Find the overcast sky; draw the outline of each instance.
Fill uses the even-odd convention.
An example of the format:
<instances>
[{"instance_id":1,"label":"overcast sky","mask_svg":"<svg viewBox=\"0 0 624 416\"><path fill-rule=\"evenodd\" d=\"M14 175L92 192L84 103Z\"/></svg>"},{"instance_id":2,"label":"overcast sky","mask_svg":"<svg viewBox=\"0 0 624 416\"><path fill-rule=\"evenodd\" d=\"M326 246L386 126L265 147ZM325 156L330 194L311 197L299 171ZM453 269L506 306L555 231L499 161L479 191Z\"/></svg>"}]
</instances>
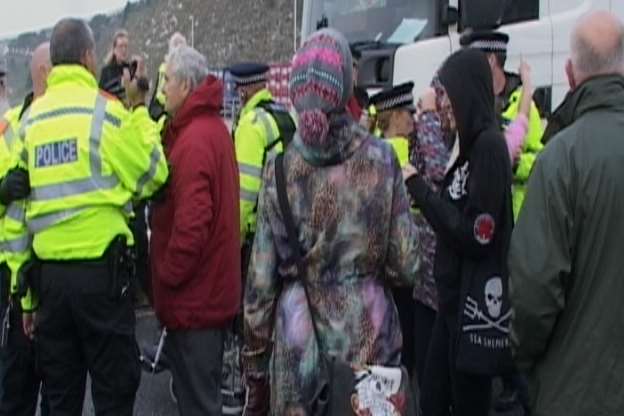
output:
<instances>
[{"instance_id":1,"label":"overcast sky","mask_svg":"<svg viewBox=\"0 0 624 416\"><path fill-rule=\"evenodd\" d=\"M60 18L69 16L80 17L90 17L96 14L119 9L126 4L126 0L0 0L0 38L15 35L24 32L33 31L53 26Z\"/></svg>"}]
</instances>

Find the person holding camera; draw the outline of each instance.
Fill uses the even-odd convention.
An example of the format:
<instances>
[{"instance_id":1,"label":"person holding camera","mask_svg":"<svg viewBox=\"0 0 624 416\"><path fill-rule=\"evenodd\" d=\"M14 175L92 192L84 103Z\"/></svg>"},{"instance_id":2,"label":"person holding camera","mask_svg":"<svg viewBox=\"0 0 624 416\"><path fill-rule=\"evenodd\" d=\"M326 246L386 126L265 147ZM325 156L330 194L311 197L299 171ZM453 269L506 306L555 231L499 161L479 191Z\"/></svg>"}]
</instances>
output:
<instances>
[{"instance_id":1,"label":"person holding camera","mask_svg":"<svg viewBox=\"0 0 624 416\"><path fill-rule=\"evenodd\" d=\"M129 36L126 30L121 29L115 32L112 42L111 48L105 60L105 65L102 69L100 77L99 86L101 89L117 97L122 101L125 101L125 90L122 84L122 79L126 70L131 75L132 65L128 62L129 54L128 48L129 40ZM136 66L134 72L136 71Z\"/></svg>"}]
</instances>

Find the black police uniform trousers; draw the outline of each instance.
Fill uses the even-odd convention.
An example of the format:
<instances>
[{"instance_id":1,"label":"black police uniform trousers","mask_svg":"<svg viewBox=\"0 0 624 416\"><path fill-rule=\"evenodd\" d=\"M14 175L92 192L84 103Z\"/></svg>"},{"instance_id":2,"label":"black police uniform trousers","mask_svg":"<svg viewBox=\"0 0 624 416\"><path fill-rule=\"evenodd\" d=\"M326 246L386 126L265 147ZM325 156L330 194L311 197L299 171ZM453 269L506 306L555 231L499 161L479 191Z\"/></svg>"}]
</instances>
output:
<instances>
[{"instance_id":1,"label":"black police uniform trousers","mask_svg":"<svg viewBox=\"0 0 624 416\"><path fill-rule=\"evenodd\" d=\"M12 306L9 316L9 326L7 342L5 347L0 349L0 360L1 364L0 381L1 386L0 395L0 416L35 416L41 383L41 378L37 371L36 365L34 345L23 333L21 304L16 296L12 301ZM44 393L41 404L41 416L47 416L49 413ZM4 316L7 306L8 298L1 306Z\"/></svg>"},{"instance_id":2,"label":"black police uniform trousers","mask_svg":"<svg viewBox=\"0 0 624 416\"><path fill-rule=\"evenodd\" d=\"M92 395L96 416L131 416L141 373L135 337L135 318L131 293L113 295L111 288L111 277L106 259L94 261L74 262L43 262L41 267L40 304L37 318L36 341L37 352L52 416L81 416L88 372L92 381Z\"/></svg>"}]
</instances>

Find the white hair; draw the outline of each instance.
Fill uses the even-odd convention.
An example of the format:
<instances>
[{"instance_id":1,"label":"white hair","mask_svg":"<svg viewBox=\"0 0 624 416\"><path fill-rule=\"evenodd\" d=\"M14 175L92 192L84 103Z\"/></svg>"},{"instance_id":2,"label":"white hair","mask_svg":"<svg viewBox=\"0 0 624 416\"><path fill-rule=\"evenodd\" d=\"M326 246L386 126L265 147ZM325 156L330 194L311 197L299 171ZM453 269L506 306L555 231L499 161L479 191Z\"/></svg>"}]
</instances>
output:
<instances>
[{"instance_id":1,"label":"white hair","mask_svg":"<svg viewBox=\"0 0 624 416\"><path fill-rule=\"evenodd\" d=\"M590 76L606 74L620 73L624 74L624 26L618 25L616 35L611 45L607 48L601 48L596 45L594 41L577 29L573 32L571 42L571 58L575 69L586 76Z\"/></svg>"},{"instance_id":2,"label":"white hair","mask_svg":"<svg viewBox=\"0 0 624 416\"><path fill-rule=\"evenodd\" d=\"M187 46L187 41L185 37L179 32L175 32L170 38L168 46L168 54L169 54L174 50L179 47L183 46Z\"/></svg>"},{"instance_id":3,"label":"white hair","mask_svg":"<svg viewBox=\"0 0 624 416\"><path fill-rule=\"evenodd\" d=\"M179 81L184 81L189 82L191 90L195 89L198 85L202 83L209 73L207 62L206 58L196 50L188 46L182 46L173 50L169 56L168 63L170 66L173 76Z\"/></svg>"}]
</instances>

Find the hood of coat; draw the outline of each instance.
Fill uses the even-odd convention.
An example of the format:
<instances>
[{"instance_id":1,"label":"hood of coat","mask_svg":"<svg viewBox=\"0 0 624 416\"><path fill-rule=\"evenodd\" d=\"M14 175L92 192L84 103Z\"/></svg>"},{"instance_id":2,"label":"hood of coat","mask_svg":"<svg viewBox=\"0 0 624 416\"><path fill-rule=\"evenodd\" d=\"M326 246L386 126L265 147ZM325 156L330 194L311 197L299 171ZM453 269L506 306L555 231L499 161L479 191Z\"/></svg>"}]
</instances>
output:
<instances>
[{"instance_id":1,"label":"hood of coat","mask_svg":"<svg viewBox=\"0 0 624 416\"><path fill-rule=\"evenodd\" d=\"M289 88L291 101L297 113L298 131L294 142L296 147L307 161L313 164L325 164L338 163L350 155L354 146L350 141L355 137L361 135L360 129L346 111L347 103L353 92L352 78L353 74L352 58L348 42L342 34L332 29L324 29L312 34L293 57Z\"/></svg>"},{"instance_id":2,"label":"hood of coat","mask_svg":"<svg viewBox=\"0 0 624 416\"><path fill-rule=\"evenodd\" d=\"M174 133L185 126L195 117L202 114L208 114L219 115L223 101L224 91L222 82L210 74L198 87L191 92L173 118L170 123L169 128Z\"/></svg>"},{"instance_id":3,"label":"hood of coat","mask_svg":"<svg viewBox=\"0 0 624 416\"><path fill-rule=\"evenodd\" d=\"M495 101L491 71L486 56L483 52L473 49L463 49L450 56L441 67L438 74L441 83L444 87L451 102L459 138L459 147L460 157L467 157L474 143L482 132L496 126Z\"/></svg>"}]
</instances>

